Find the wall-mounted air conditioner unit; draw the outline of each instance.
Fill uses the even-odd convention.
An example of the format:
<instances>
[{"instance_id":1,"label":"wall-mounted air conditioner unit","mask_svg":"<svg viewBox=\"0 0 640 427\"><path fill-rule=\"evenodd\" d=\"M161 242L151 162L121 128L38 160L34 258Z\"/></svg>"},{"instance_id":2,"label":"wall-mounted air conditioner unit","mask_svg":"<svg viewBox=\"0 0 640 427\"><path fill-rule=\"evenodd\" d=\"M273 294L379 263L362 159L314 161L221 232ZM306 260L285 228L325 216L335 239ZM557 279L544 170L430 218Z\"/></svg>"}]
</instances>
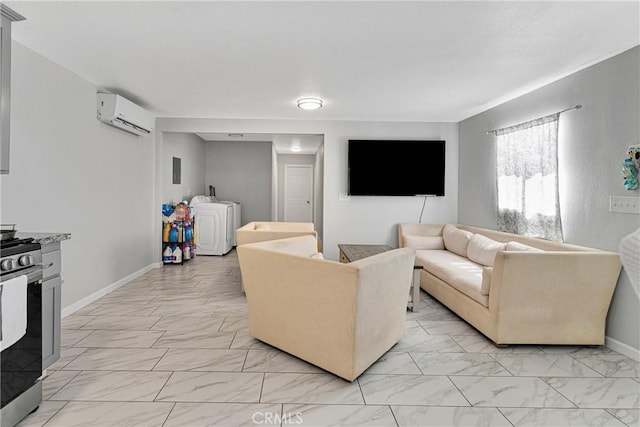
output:
<instances>
[{"instance_id":1,"label":"wall-mounted air conditioner unit","mask_svg":"<svg viewBox=\"0 0 640 427\"><path fill-rule=\"evenodd\" d=\"M139 106L119 95L106 93L97 93L97 119L103 122L131 133L138 135L146 135L152 132L154 128L154 117L147 111Z\"/></svg>"}]
</instances>

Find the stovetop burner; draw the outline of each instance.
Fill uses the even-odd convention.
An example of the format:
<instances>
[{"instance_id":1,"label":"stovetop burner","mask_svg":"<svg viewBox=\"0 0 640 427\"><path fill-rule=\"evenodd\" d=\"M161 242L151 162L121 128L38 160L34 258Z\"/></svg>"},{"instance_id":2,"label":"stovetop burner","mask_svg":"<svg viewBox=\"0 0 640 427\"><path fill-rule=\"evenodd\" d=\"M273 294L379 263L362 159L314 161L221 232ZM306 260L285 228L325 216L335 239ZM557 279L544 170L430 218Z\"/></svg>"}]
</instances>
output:
<instances>
[{"instance_id":1,"label":"stovetop burner","mask_svg":"<svg viewBox=\"0 0 640 427\"><path fill-rule=\"evenodd\" d=\"M34 238L27 238L21 239L15 238L7 240L0 241L0 257L2 258L22 253L40 249L40 243L34 243Z\"/></svg>"},{"instance_id":2,"label":"stovetop burner","mask_svg":"<svg viewBox=\"0 0 640 427\"><path fill-rule=\"evenodd\" d=\"M26 238L22 239L15 238L7 240L1 241L0 242L0 248L4 249L12 247L18 245L28 243L30 243L35 239L31 238Z\"/></svg>"}]
</instances>

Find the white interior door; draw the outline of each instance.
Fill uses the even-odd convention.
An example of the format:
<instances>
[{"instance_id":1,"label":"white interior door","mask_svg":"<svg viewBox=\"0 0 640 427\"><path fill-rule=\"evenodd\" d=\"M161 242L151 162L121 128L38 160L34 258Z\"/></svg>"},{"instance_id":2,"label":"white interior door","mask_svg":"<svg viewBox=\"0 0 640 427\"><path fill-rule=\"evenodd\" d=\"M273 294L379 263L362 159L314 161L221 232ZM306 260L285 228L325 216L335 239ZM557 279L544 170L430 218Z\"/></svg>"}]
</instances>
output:
<instances>
[{"instance_id":1,"label":"white interior door","mask_svg":"<svg viewBox=\"0 0 640 427\"><path fill-rule=\"evenodd\" d=\"M313 165L297 165L291 164L285 165L284 194L284 221L291 222L313 222Z\"/></svg>"}]
</instances>

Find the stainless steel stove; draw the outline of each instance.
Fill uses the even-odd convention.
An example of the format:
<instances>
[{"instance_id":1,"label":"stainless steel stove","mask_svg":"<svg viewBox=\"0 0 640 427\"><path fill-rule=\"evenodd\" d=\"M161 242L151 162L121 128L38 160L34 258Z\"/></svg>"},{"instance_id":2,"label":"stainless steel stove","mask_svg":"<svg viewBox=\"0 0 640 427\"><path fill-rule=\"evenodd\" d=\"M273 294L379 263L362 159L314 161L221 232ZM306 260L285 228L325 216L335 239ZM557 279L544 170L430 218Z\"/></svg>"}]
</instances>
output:
<instances>
[{"instance_id":1,"label":"stainless steel stove","mask_svg":"<svg viewBox=\"0 0 640 427\"><path fill-rule=\"evenodd\" d=\"M26 329L23 335L15 334L16 342L8 341L6 327L2 326L0 337L4 339L0 356L1 373L0 378L1 388L0 427L12 427L39 406L42 400L42 311L42 275L43 271L41 247L31 239L6 238L3 231L3 240L0 240L0 305L3 320L2 324L7 325L13 321L4 316L25 315L24 311L17 314L11 312L10 302L6 296L11 292L10 286L25 286L22 276L26 276Z\"/></svg>"}]
</instances>

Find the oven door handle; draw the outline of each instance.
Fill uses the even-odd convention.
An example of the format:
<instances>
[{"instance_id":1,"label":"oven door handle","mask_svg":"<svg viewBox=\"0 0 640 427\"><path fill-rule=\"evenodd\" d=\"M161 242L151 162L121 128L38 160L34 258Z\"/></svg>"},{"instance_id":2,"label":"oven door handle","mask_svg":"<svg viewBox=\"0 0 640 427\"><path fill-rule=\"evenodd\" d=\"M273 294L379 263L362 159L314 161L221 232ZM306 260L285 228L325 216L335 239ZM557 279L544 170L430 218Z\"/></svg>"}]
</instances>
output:
<instances>
[{"instance_id":1,"label":"oven door handle","mask_svg":"<svg viewBox=\"0 0 640 427\"><path fill-rule=\"evenodd\" d=\"M41 264L36 264L31 267L11 273L2 276L1 280L4 282L23 275L27 275L27 279L29 284L34 283L38 284L42 284L43 273L43 269Z\"/></svg>"},{"instance_id":2,"label":"oven door handle","mask_svg":"<svg viewBox=\"0 0 640 427\"><path fill-rule=\"evenodd\" d=\"M41 266L43 270L52 267L54 264L54 262L50 262L50 263L46 265L43 263L39 263L33 265L35 266Z\"/></svg>"}]
</instances>

